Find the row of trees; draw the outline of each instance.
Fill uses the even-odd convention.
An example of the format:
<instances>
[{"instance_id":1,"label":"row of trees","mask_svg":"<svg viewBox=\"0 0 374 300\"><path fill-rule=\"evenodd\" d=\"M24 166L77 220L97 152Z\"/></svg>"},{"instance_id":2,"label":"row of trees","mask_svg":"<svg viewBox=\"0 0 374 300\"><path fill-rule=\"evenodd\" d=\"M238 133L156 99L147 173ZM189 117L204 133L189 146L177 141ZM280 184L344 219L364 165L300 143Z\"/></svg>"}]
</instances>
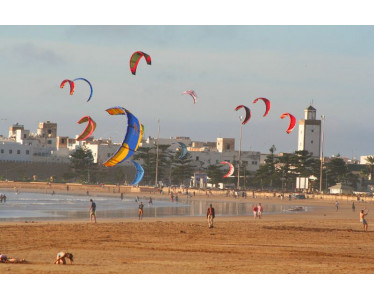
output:
<instances>
[{"instance_id":1,"label":"row of trees","mask_svg":"<svg viewBox=\"0 0 374 300\"><path fill-rule=\"evenodd\" d=\"M281 156L275 156L275 147L274 145L269 149L270 153L266 158L264 163L255 173L253 177L253 182L255 186L263 188L292 190L296 188L296 178L299 177L309 178L312 188L319 189L320 185L320 168L321 166L320 159L313 158L311 154L307 151L296 151L293 153L286 153ZM356 187L358 179L358 175L352 174L344 160L343 160L338 154L337 157L332 158L323 165L322 187L325 191L329 187L339 182Z\"/></svg>"},{"instance_id":2,"label":"row of trees","mask_svg":"<svg viewBox=\"0 0 374 300\"><path fill-rule=\"evenodd\" d=\"M310 182L314 189L319 189L320 171L320 160L312 157L310 153L306 151L296 151L293 153L286 153L281 156L275 155L276 149L274 145L269 149L270 154L265 158L265 163L260 165L259 169L255 172L249 172L245 164L241 165L240 183L241 187L248 188L270 189L277 190L294 190L297 177L314 178ZM157 176L158 180L169 185L178 185L185 184L191 177L195 171L199 170L206 173L210 179L210 183L216 184L220 182L237 184L237 173L231 178L222 178L226 172L224 165L210 165L204 168L193 161L191 156L188 152L183 158L180 158L180 151L173 151L169 145L159 145ZM107 174L107 169L93 163L93 157L91 151L85 148L78 148L71 156L71 166L73 171L72 175L79 180L91 182L105 182L105 174ZM323 179L322 186L324 190L338 182L341 182L355 187L360 176L352 174L344 160L338 155L324 164L323 171ZM156 176L156 162L157 158L156 149L156 145L152 147L140 147L133 157L134 160L142 159L145 173L142 183L144 185L154 185ZM116 174L114 179L119 183L123 183L128 175L123 169L117 168L111 168L111 172ZM374 171L374 156L372 163L368 165L367 172L373 175ZM236 168L238 162L234 160L233 164ZM130 174L134 172L130 170Z\"/></svg>"}]
</instances>

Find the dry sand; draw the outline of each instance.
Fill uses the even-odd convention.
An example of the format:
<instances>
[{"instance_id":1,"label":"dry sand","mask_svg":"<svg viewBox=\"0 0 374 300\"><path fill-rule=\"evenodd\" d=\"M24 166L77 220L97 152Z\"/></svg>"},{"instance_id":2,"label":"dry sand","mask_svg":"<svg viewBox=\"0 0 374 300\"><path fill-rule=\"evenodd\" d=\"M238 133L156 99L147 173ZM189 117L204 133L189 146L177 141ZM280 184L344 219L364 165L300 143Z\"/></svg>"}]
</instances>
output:
<instances>
[{"instance_id":1,"label":"dry sand","mask_svg":"<svg viewBox=\"0 0 374 300\"><path fill-rule=\"evenodd\" d=\"M374 212L372 203L356 203L356 211L352 213L351 202L340 202L340 210L336 211L334 201L309 200L285 201L296 206L301 205L318 206L319 208L311 212L273 215L264 215L262 219L254 220L251 214L246 217L216 217L214 229L209 229L205 218L197 217L132 220L103 220L98 217L98 223L92 225L87 221L66 221L26 223L18 222L0 223L0 252L12 257L24 258L29 262L24 264L0 264L0 274L64 273L87 274L257 274L303 274L307 273L320 274L372 274L374 270L374 231L370 217ZM74 253L74 263L65 265L53 265L56 255L60 250ZM370 210L368 217L369 231L364 233L359 218L359 209L365 206ZM255 199L259 202L266 203L285 202L278 199Z\"/></svg>"}]
</instances>

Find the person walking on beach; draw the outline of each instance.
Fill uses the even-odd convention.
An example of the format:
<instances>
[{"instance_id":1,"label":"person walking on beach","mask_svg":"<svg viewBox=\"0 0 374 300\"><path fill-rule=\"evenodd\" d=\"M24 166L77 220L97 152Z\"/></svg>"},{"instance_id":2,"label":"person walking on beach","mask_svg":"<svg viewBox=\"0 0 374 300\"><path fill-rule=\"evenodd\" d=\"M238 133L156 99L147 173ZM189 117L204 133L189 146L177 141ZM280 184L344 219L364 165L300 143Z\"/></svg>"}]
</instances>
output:
<instances>
[{"instance_id":1,"label":"person walking on beach","mask_svg":"<svg viewBox=\"0 0 374 300\"><path fill-rule=\"evenodd\" d=\"M353 201L352 204L352 211L355 212L355 205Z\"/></svg>"},{"instance_id":2,"label":"person walking on beach","mask_svg":"<svg viewBox=\"0 0 374 300\"><path fill-rule=\"evenodd\" d=\"M138 216L139 220L141 220L143 216L143 208L144 206L142 202L140 202L138 212Z\"/></svg>"},{"instance_id":3,"label":"person walking on beach","mask_svg":"<svg viewBox=\"0 0 374 300\"><path fill-rule=\"evenodd\" d=\"M207 211L207 216L208 224L209 228L213 228L213 220L215 217L215 211L213 207L212 208L212 204L211 203Z\"/></svg>"},{"instance_id":4,"label":"person walking on beach","mask_svg":"<svg viewBox=\"0 0 374 300\"><path fill-rule=\"evenodd\" d=\"M259 203L257 208L257 212L259 219L261 219L263 211L263 207L262 207L261 203Z\"/></svg>"},{"instance_id":5,"label":"person walking on beach","mask_svg":"<svg viewBox=\"0 0 374 300\"><path fill-rule=\"evenodd\" d=\"M363 225L364 232L365 231L369 230L368 229L368 224L365 218L366 215L368 215L368 210L365 208L360 211L360 221Z\"/></svg>"},{"instance_id":6,"label":"person walking on beach","mask_svg":"<svg viewBox=\"0 0 374 300\"><path fill-rule=\"evenodd\" d=\"M339 203L337 200L335 203L336 209L337 212L339 208Z\"/></svg>"},{"instance_id":7,"label":"person walking on beach","mask_svg":"<svg viewBox=\"0 0 374 300\"><path fill-rule=\"evenodd\" d=\"M91 199L90 198L91 205L89 210L90 214L90 220L91 224L93 219L95 224L96 222L96 206L95 202Z\"/></svg>"},{"instance_id":8,"label":"person walking on beach","mask_svg":"<svg viewBox=\"0 0 374 300\"><path fill-rule=\"evenodd\" d=\"M60 252L57 254L56 261L55 260L54 264L58 264L63 263L61 264L66 264L66 259L64 258L68 258L70 260L70 264L74 263L73 262L73 254L65 252Z\"/></svg>"},{"instance_id":9,"label":"person walking on beach","mask_svg":"<svg viewBox=\"0 0 374 300\"><path fill-rule=\"evenodd\" d=\"M257 217L258 208L256 204L253 206L252 212L253 210L253 214L255 220Z\"/></svg>"}]
</instances>

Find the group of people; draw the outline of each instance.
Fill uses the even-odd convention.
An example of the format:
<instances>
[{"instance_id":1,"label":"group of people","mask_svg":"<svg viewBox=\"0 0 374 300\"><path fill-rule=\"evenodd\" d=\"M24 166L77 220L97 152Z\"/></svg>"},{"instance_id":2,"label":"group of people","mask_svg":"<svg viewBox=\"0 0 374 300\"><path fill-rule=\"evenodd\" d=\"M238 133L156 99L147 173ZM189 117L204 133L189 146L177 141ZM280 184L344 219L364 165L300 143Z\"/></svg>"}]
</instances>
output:
<instances>
[{"instance_id":1,"label":"group of people","mask_svg":"<svg viewBox=\"0 0 374 300\"><path fill-rule=\"evenodd\" d=\"M263 207L260 202L257 206L257 204L254 205L252 210L253 212L254 219L258 218L261 219L263 211Z\"/></svg>"},{"instance_id":2,"label":"group of people","mask_svg":"<svg viewBox=\"0 0 374 300\"><path fill-rule=\"evenodd\" d=\"M215 211L212 205L213 204L210 204L207 210L206 218L207 218L209 228L213 228L213 221L215 217ZM261 203L257 204L259 205L255 204L253 207L252 211L255 219L258 217L260 219L261 219L263 212L263 207Z\"/></svg>"}]
</instances>

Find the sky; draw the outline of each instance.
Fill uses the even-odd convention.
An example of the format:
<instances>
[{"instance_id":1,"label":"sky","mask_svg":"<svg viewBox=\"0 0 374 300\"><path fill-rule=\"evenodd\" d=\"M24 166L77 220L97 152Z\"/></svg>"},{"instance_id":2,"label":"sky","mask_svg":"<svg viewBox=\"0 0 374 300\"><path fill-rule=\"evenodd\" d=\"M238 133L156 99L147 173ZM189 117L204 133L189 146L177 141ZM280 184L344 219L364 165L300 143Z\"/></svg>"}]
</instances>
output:
<instances>
[{"instance_id":1,"label":"sky","mask_svg":"<svg viewBox=\"0 0 374 300\"><path fill-rule=\"evenodd\" d=\"M160 137L186 136L199 141L215 141L217 137L231 137L236 139L236 148L239 141L241 111L234 110L237 105L247 105L251 111L251 119L242 129L242 150L266 152L274 144L278 152L292 152L297 150L297 128L287 135L288 119L279 119L282 113L289 112L299 120L304 118L304 109L311 105L317 109L317 118L325 114L325 154L357 157L374 153L374 141L371 137L374 126L370 121L372 117L374 92L374 52L374 26L310 26L202 25L149 25L99 26L35 25L8 26L3 24L0 28L0 86L3 102L0 114L0 134L7 135L9 126L18 122L35 133L39 122L49 121L58 123L58 135L74 137L82 132L86 126L76 123L83 115L90 115L97 123L95 138L111 138L118 143L122 140L126 129L125 117L108 116L106 109L113 106L122 106L131 111L145 126L145 137L157 135L157 124L160 119ZM132 75L129 68L129 59L134 51L143 51L151 56L153 65L147 65L144 60L140 61L136 75ZM71 97L68 87L59 89L63 79L73 79L84 76L93 86L93 97L88 103L89 87L84 81L76 82L75 93ZM258 97L268 97L272 105L268 117L263 117L264 107L262 103L251 103ZM198 95L197 103L193 104L192 98L181 93L192 88Z\"/></svg>"}]
</instances>

